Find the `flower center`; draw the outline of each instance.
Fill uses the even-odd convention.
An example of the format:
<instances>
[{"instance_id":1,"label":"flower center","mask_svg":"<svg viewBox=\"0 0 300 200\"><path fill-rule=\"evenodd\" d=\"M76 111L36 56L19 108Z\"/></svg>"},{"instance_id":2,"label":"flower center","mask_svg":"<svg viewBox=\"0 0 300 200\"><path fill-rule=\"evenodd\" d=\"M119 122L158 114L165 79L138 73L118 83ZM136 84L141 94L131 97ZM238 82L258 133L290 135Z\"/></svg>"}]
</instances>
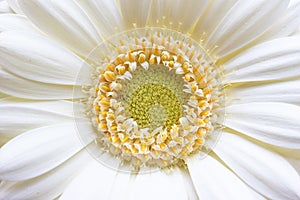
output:
<instances>
[{"instance_id":1,"label":"flower center","mask_svg":"<svg viewBox=\"0 0 300 200\"><path fill-rule=\"evenodd\" d=\"M130 99L129 105L129 109L131 116L137 123L139 127L144 128L150 126L152 131L155 127L156 128L161 126L169 128L174 124L176 124L181 115L181 107L179 102L173 92L168 88L162 85L152 83L146 84L138 88L132 95Z\"/></svg>"},{"instance_id":2,"label":"flower center","mask_svg":"<svg viewBox=\"0 0 300 200\"><path fill-rule=\"evenodd\" d=\"M129 81L122 81L122 90L120 93L120 100L128 111L130 117L132 117L137 123L140 128L148 128L152 131L161 126L170 130L173 124L178 124L183 111L182 105L187 102L188 97L188 93L183 92L184 86L184 82L180 76L173 72L163 65L150 65L148 69L138 68L132 73L132 79Z\"/></svg>"},{"instance_id":3,"label":"flower center","mask_svg":"<svg viewBox=\"0 0 300 200\"><path fill-rule=\"evenodd\" d=\"M201 152L207 138L215 133L220 116L217 110L222 105L223 97L217 69L201 46L186 36L179 33L164 29L141 29L122 34L99 46L97 53L101 58L102 63L95 67L94 81L95 85L89 90L88 107L92 112L88 112L97 131L97 137L96 141L99 151L107 152L120 161L120 166L131 166L139 170L143 167L157 167L162 168L175 165L193 154Z\"/></svg>"}]
</instances>

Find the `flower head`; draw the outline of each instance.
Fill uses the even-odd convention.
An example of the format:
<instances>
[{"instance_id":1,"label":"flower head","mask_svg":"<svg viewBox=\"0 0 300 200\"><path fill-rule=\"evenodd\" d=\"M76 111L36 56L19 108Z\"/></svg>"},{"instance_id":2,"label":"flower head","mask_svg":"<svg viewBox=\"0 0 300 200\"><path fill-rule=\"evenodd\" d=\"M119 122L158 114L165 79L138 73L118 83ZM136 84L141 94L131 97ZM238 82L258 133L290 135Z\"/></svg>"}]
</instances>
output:
<instances>
[{"instance_id":1,"label":"flower head","mask_svg":"<svg viewBox=\"0 0 300 200\"><path fill-rule=\"evenodd\" d=\"M266 1L220 0L189 1L127 0L112 1L98 0L52 0L21 0L5 2L15 13L0 14L0 85L1 99L0 103L1 117L0 139L2 146L0 150L0 192L4 199L131 199L239 199L300 199L299 153L300 145L299 91L300 61L300 37L295 34L300 24L299 4L291 4L285 0Z\"/></svg>"}]
</instances>

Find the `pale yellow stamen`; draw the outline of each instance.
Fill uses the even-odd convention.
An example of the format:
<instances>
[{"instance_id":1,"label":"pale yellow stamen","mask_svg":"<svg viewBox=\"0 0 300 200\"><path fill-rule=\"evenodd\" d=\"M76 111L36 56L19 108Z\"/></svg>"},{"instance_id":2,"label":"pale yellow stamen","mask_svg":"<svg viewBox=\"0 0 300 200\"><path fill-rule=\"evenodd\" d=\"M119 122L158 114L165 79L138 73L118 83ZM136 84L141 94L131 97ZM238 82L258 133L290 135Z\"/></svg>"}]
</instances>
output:
<instances>
[{"instance_id":1,"label":"pale yellow stamen","mask_svg":"<svg viewBox=\"0 0 300 200\"><path fill-rule=\"evenodd\" d=\"M131 41L119 40L119 44L115 44L115 51L118 55L112 61L108 54L108 63L97 69L99 79L97 84L92 90L93 119L96 122L100 137L107 138L104 140L110 142L103 147L108 151L120 158L126 157L123 163L129 163L134 166L156 165L160 167L165 167L173 164L200 150L205 143L205 138L213 128L212 120L213 108L220 107L217 103L221 96L215 80L214 70L204 51L193 43L186 43L185 39L177 39L170 34L165 36L159 31L155 34L151 34L141 38L132 37Z\"/></svg>"}]
</instances>

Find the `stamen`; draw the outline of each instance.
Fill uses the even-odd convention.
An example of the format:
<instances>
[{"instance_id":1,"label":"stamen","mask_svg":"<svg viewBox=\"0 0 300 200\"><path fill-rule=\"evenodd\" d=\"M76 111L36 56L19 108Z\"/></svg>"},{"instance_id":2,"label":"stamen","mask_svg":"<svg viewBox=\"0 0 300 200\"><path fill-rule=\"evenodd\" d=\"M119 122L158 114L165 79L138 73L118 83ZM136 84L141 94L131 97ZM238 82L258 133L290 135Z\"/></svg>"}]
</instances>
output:
<instances>
[{"instance_id":1,"label":"stamen","mask_svg":"<svg viewBox=\"0 0 300 200\"><path fill-rule=\"evenodd\" d=\"M147 32L141 37L132 32L124 38L118 39L119 43L114 45L114 50L112 54L116 57L112 60L107 56L108 62L97 67L95 77L100 77L94 87L90 91L89 105L93 105L91 116L98 130L98 139L102 149L121 159L123 164L128 164L134 167L151 166L156 166L161 168L173 165L180 162L189 156L201 150L205 143L205 137L211 133L217 117L213 109L220 107L220 100L223 96L219 84L216 70L204 50L193 41L178 33L169 32L166 36L165 31Z\"/></svg>"}]
</instances>

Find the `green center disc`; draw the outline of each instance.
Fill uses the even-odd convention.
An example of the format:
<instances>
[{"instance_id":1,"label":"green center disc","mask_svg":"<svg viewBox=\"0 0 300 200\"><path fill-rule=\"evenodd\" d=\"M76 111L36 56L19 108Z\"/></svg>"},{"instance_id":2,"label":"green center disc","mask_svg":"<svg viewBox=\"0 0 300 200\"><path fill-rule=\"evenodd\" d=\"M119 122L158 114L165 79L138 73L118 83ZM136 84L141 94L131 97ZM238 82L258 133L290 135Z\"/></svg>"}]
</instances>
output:
<instances>
[{"instance_id":1,"label":"green center disc","mask_svg":"<svg viewBox=\"0 0 300 200\"><path fill-rule=\"evenodd\" d=\"M178 124L179 119L182 115L183 109L182 105L186 104L186 103L189 98L189 94L183 91L184 89L184 82L181 76L170 70L166 67L162 65L151 65L147 71L141 67L132 73L132 79L122 81L122 87L121 100L127 111L128 116L135 120L140 128L148 128L152 130L161 126L164 128L170 129L173 124Z\"/></svg>"},{"instance_id":2,"label":"green center disc","mask_svg":"<svg viewBox=\"0 0 300 200\"><path fill-rule=\"evenodd\" d=\"M134 92L132 94L129 101L129 111L131 116L137 123L141 128L149 127L151 130L160 126L171 128L172 125L177 123L182 114L182 109L181 105L176 96L170 89L162 85L156 84L146 84L141 86Z\"/></svg>"}]
</instances>

